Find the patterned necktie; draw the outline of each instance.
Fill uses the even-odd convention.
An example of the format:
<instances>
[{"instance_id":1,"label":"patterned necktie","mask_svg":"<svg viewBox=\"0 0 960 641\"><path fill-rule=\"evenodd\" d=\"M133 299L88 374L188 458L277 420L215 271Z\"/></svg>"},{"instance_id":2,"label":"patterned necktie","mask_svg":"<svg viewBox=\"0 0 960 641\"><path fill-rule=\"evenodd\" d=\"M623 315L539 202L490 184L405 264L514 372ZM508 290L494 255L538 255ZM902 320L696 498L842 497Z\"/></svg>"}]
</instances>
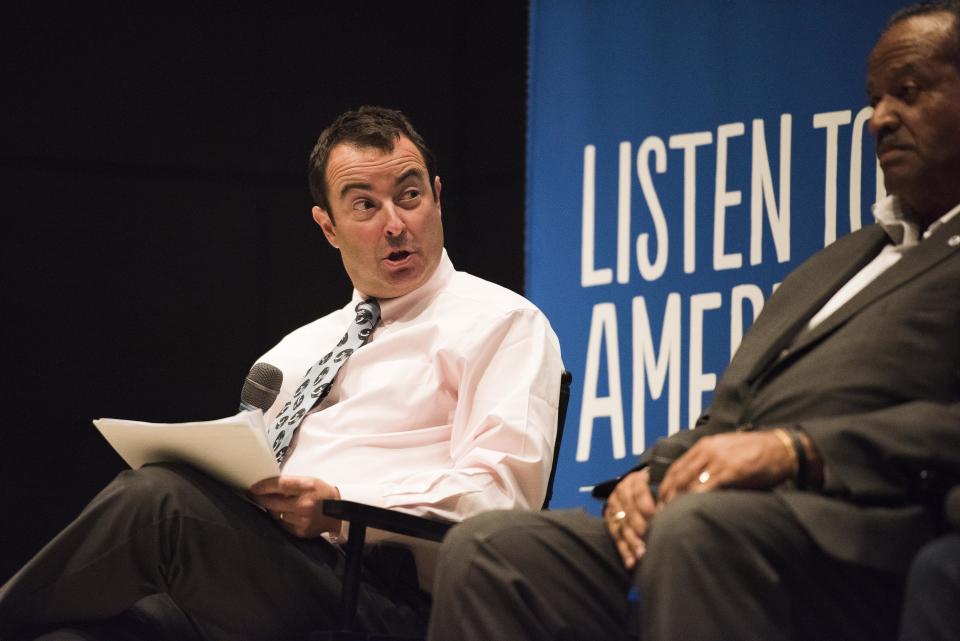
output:
<instances>
[{"instance_id":1,"label":"patterned necktie","mask_svg":"<svg viewBox=\"0 0 960 641\"><path fill-rule=\"evenodd\" d=\"M293 435L308 411L326 396L338 371L349 356L367 341L380 318L380 308L378 302L374 297L358 304L355 309L356 317L336 347L310 368L294 394L294 398L284 406L272 425L266 431L267 440L272 442L272 447L278 462L283 462L289 449Z\"/></svg>"}]
</instances>

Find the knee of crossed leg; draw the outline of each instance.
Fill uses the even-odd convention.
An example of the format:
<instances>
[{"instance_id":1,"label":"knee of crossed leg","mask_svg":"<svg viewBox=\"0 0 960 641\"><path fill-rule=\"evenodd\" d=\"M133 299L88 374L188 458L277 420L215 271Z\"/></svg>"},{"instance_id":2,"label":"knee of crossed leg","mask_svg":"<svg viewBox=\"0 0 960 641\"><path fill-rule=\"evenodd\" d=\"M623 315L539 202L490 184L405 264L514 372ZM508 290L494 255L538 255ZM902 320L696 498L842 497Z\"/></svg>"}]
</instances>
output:
<instances>
[{"instance_id":1,"label":"knee of crossed leg","mask_svg":"<svg viewBox=\"0 0 960 641\"><path fill-rule=\"evenodd\" d=\"M198 498L196 490L187 479L184 466L172 464L158 464L122 472L92 501L88 509L102 512L120 525L119 521L155 523L175 512L179 512L179 507Z\"/></svg>"}]
</instances>

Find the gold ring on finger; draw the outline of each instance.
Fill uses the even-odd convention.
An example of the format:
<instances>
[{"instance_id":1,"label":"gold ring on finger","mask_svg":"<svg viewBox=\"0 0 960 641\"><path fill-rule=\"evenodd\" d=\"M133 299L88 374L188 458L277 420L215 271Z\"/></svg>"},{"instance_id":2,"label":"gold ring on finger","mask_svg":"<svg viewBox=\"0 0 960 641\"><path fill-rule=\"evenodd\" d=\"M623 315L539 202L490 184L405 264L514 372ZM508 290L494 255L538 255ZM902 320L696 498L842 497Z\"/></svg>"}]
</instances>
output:
<instances>
[{"instance_id":1,"label":"gold ring on finger","mask_svg":"<svg viewBox=\"0 0 960 641\"><path fill-rule=\"evenodd\" d=\"M626 517L625 511L621 510L614 514L611 518L610 528L614 537L619 537L622 527L624 521Z\"/></svg>"}]
</instances>

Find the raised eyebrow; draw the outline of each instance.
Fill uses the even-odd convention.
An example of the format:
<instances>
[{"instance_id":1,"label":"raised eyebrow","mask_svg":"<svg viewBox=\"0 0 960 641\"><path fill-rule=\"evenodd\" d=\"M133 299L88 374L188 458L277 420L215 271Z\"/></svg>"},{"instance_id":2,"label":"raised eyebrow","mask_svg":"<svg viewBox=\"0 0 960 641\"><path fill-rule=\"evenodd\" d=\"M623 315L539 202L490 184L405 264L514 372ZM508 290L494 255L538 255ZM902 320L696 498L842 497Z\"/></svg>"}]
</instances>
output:
<instances>
[{"instance_id":1,"label":"raised eyebrow","mask_svg":"<svg viewBox=\"0 0 960 641\"><path fill-rule=\"evenodd\" d=\"M349 192L353 190L371 190L372 186L368 183L358 182L353 183L348 183L342 186L339 195L341 199Z\"/></svg>"},{"instance_id":2,"label":"raised eyebrow","mask_svg":"<svg viewBox=\"0 0 960 641\"><path fill-rule=\"evenodd\" d=\"M347 183L343 185L339 193L341 198L352 190L371 190L373 186L369 183L361 182L356 182L352 183ZM400 184L412 177L418 178L422 181L426 181L422 169L415 168L411 168L404 172L397 178L396 183Z\"/></svg>"},{"instance_id":3,"label":"raised eyebrow","mask_svg":"<svg viewBox=\"0 0 960 641\"><path fill-rule=\"evenodd\" d=\"M419 178L422 182L426 182L424 173L422 169L416 168L410 168L404 172L397 178L396 183L400 184L413 177Z\"/></svg>"}]
</instances>

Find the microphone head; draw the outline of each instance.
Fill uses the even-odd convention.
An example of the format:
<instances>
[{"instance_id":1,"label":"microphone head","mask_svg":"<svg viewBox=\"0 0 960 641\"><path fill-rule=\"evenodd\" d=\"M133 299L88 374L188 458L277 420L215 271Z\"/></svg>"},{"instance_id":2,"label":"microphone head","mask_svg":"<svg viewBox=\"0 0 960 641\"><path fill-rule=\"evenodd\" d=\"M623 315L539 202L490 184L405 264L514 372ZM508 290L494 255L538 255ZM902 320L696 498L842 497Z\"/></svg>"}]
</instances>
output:
<instances>
[{"instance_id":1,"label":"microphone head","mask_svg":"<svg viewBox=\"0 0 960 641\"><path fill-rule=\"evenodd\" d=\"M655 501L658 495L658 487L670 465L687 451L688 447L684 444L676 441L672 441L662 438L652 446L652 454L647 464L649 472L649 487ZM608 498L617 484L621 481L623 477L617 477L594 486L591 493L594 498L601 499Z\"/></svg>"},{"instance_id":2,"label":"microphone head","mask_svg":"<svg viewBox=\"0 0 960 641\"><path fill-rule=\"evenodd\" d=\"M659 498L659 486L670 466L687 451L688 447L682 443L664 438L654 445L652 456L648 465L649 473L649 486L651 494L656 502Z\"/></svg>"},{"instance_id":3,"label":"microphone head","mask_svg":"<svg viewBox=\"0 0 960 641\"><path fill-rule=\"evenodd\" d=\"M240 410L246 410L259 409L263 411L268 410L275 400L279 393L283 379L282 371L270 364L259 361L252 366L244 382L241 392Z\"/></svg>"}]
</instances>

